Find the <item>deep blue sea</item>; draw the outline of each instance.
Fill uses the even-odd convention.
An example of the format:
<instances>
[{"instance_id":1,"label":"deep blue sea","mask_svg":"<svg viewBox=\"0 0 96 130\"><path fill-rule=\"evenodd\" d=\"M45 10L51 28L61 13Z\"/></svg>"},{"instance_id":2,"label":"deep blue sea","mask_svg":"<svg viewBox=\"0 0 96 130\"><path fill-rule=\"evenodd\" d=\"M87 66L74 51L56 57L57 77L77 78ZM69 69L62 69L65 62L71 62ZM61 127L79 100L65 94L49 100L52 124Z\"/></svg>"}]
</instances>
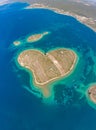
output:
<instances>
[{"instance_id":1,"label":"deep blue sea","mask_svg":"<svg viewBox=\"0 0 96 130\"><path fill-rule=\"evenodd\" d=\"M4 5L0 7L0 130L96 130L96 106L92 107L86 98L85 94L87 86L92 83L96 83L96 33L89 28L72 17L58 14L50 10L46 9L25 9L23 8L29 5L25 3L15 3L11 4ZM54 85L54 99L46 101L41 97L35 95L36 92L31 93L24 88L24 86L30 88L30 75L25 71L17 67L15 63L15 59L17 54L24 49L30 48L35 49L39 49L46 53L48 51L57 48L69 48L74 50L78 53L79 60L75 69L70 76L66 77L65 79L58 83ZM13 42L18 39L22 41L29 35L32 34L44 32L45 31L52 32L39 41L32 43L25 43L19 46L14 46Z\"/></svg>"}]
</instances>

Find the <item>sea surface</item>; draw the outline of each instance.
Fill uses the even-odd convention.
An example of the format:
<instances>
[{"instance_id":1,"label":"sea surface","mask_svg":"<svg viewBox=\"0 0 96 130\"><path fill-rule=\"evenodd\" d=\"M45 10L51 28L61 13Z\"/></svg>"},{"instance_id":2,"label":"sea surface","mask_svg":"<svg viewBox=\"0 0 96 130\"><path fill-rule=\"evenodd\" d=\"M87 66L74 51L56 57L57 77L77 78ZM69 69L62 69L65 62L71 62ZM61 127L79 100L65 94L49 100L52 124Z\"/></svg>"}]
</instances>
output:
<instances>
[{"instance_id":1,"label":"sea surface","mask_svg":"<svg viewBox=\"0 0 96 130\"><path fill-rule=\"evenodd\" d=\"M72 17L64 15L57 14L51 10L45 9L25 9L25 7L29 5L26 3L15 3L11 4L7 4L0 7L0 130L96 130L96 106L89 103L86 97L86 90L91 83L96 83L96 33L92 30ZM51 50L58 48L63 48L73 49L77 53L78 57L78 62L75 69L71 74L61 81L54 84L54 98L48 100L41 96L36 96L40 94L32 89L33 93L29 93L28 89L31 89L32 85L30 85L30 74L23 69L19 68L16 64L16 56L25 49L29 48L42 50L45 53ZM51 32L39 41L33 43L29 43L25 42L18 46L14 46L13 42L18 39L24 41L28 35L45 32L46 31Z\"/></svg>"}]
</instances>

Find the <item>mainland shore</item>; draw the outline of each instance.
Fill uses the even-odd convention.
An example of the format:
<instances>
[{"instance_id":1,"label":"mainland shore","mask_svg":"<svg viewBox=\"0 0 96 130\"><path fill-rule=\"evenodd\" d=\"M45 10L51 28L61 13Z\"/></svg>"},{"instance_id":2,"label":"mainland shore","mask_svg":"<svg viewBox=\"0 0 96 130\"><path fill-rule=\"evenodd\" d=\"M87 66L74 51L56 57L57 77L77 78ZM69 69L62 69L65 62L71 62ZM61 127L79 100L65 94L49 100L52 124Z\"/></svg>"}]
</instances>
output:
<instances>
[{"instance_id":1,"label":"mainland shore","mask_svg":"<svg viewBox=\"0 0 96 130\"><path fill-rule=\"evenodd\" d=\"M96 19L94 20L93 18L84 16L85 15L80 15L70 11L65 11L64 9L60 9L55 7L52 7L47 5L36 3L32 3L34 4L31 4L24 9L29 9L42 8L43 10L43 8L52 10L56 13L58 13L64 15L71 16L77 19L78 20L82 23L89 27L96 32Z\"/></svg>"}]
</instances>

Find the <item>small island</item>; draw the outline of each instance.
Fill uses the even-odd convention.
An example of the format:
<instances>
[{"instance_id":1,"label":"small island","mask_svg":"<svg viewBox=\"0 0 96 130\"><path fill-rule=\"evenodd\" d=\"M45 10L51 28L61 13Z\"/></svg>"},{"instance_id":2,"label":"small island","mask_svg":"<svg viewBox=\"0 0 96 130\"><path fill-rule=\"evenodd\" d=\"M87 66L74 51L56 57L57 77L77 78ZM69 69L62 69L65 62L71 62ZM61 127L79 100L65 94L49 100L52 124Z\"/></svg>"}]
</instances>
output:
<instances>
[{"instance_id":1,"label":"small island","mask_svg":"<svg viewBox=\"0 0 96 130\"><path fill-rule=\"evenodd\" d=\"M90 86L88 90L88 96L92 102L96 104L96 85L92 85L94 86Z\"/></svg>"},{"instance_id":2,"label":"small island","mask_svg":"<svg viewBox=\"0 0 96 130\"><path fill-rule=\"evenodd\" d=\"M49 84L54 81L54 82L59 79L66 76L67 75L72 71L75 66L77 59L77 54L73 51L69 49L61 48L62 49L57 49L49 52L45 54L42 52L38 50L34 50L30 49L29 50L25 50L19 54L17 59L20 66L24 67L24 68L29 70L32 77L32 73L35 80L33 81L36 87L39 88L42 93L44 97L49 97L51 94L49 87L48 89L48 84Z\"/></svg>"},{"instance_id":3,"label":"small island","mask_svg":"<svg viewBox=\"0 0 96 130\"><path fill-rule=\"evenodd\" d=\"M21 43L21 41L15 41L12 43L16 46L19 46Z\"/></svg>"},{"instance_id":4,"label":"small island","mask_svg":"<svg viewBox=\"0 0 96 130\"><path fill-rule=\"evenodd\" d=\"M50 33L48 32L43 32L45 33L31 35L29 36L28 37L26 41L29 43L31 42L35 42L40 40L46 35Z\"/></svg>"}]
</instances>

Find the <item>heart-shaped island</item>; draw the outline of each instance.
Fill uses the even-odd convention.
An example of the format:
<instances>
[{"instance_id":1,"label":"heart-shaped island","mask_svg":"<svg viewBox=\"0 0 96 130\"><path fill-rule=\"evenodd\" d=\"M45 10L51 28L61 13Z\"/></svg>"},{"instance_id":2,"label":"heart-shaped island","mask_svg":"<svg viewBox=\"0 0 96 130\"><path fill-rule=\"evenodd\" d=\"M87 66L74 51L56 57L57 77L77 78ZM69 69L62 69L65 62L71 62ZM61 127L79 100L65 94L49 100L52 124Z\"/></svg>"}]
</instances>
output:
<instances>
[{"instance_id":1,"label":"heart-shaped island","mask_svg":"<svg viewBox=\"0 0 96 130\"><path fill-rule=\"evenodd\" d=\"M50 93L50 91L47 86L52 82L57 80L63 77L64 77L70 73L74 67L76 63L77 58L77 54L73 51L69 49L62 48L60 49L52 50L45 54L42 52L38 50L35 50L31 49L25 50L18 55L18 62L20 65L21 66L27 69L32 73L34 77L34 81L35 85L36 86L40 89L45 97L49 97Z\"/></svg>"}]
</instances>

